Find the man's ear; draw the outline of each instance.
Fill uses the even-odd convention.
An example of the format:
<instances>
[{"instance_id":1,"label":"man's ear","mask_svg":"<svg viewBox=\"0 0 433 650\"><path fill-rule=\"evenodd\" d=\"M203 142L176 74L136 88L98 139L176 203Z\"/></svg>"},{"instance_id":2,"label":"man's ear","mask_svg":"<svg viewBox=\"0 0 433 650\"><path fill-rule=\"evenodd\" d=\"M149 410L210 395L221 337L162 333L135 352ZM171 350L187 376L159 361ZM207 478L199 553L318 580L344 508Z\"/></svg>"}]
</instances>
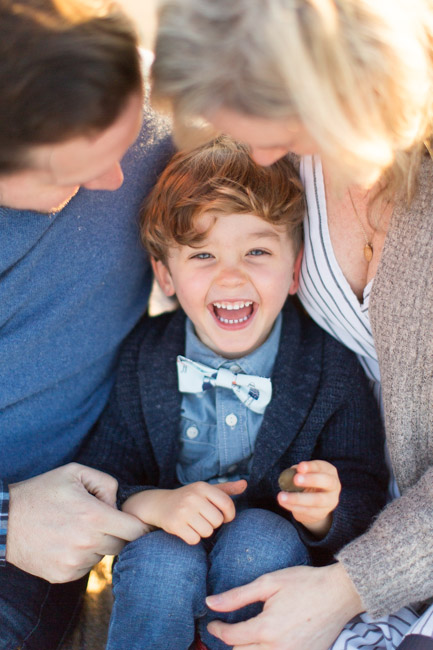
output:
<instances>
[{"instance_id":1,"label":"man's ear","mask_svg":"<svg viewBox=\"0 0 433 650\"><path fill-rule=\"evenodd\" d=\"M298 254L294 264L293 273L293 280L291 285L289 289L289 295L295 295L299 287L299 278L304 249L304 245L302 244L301 248Z\"/></svg>"},{"instance_id":2,"label":"man's ear","mask_svg":"<svg viewBox=\"0 0 433 650\"><path fill-rule=\"evenodd\" d=\"M175 290L170 272L168 268L162 261L154 259L152 256L150 259L153 271L157 281L161 289L165 295L169 297L175 295Z\"/></svg>"}]
</instances>

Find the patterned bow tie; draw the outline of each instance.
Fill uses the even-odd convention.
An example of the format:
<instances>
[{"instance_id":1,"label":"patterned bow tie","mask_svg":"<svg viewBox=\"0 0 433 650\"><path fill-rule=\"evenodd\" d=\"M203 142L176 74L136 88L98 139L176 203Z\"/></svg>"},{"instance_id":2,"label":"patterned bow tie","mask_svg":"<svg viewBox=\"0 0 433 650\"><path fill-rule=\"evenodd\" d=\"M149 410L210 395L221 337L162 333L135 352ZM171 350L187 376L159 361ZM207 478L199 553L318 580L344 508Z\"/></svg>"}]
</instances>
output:
<instances>
[{"instance_id":1,"label":"patterned bow tie","mask_svg":"<svg viewBox=\"0 0 433 650\"><path fill-rule=\"evenodd\" d=\"M236 374L225 368L215 369L181 356L177 356L178 381L179 391L186 393L200 393L215 387L221 387L231 389L242 403L255 413L263 414L267 405L270 401L272 396L272 385L270 379L252 375Z\"/></svg>"}]
</instances>

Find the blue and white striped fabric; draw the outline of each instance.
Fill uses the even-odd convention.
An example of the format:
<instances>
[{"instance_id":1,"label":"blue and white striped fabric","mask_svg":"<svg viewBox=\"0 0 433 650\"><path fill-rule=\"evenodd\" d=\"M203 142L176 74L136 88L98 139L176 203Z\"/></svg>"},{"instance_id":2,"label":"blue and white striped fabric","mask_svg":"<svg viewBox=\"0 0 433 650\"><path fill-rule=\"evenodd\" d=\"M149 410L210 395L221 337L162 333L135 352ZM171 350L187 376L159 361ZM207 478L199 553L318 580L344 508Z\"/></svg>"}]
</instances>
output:
<instances>
[{"instance_id":1,"label":"blue and white striped fabric","mask_svg":"<svg viewBox=\"0 0 433 650\"><path fill-rule=\"evenodd\" d=\"M302 159L300 171L307 197L307 215L304 222L305 244L298 295L307 312L327 332L357 354L366 374L372 381L375 394L380 405L380 373L368 313L370 294L374 279L365 287L361 304L352 290L335 258L328 227L325 190L320 157L307 156ZM347 624L330 650L396 650L407 635L417 634L433 639L433 605L420 618L411 608L403 608L396 613L379 620L374 620L366 614L360 615ZM390 487L390 497L395 498L400 494L394 481Z\"/></svg>"},{"instance_id":2,"label":"blue and white striped fabric","mask_svg":"<svg viewBox=\"0 0 433 650\"><path fill-rule=\"evenodd\" d=\"M7 487L8 486L4 486L2 479L0 482L0 566L4 566L6 562L6 542L7 526L9 507L9 493Z\"/></svg>"},{"instance_id":3,"label":"blue and white striped fabric","mask_svg":"<svg viewBox=\"0 0 433 650\"><path fill-rule=\"evenodd\" d=\"M368 315L369 298L373 280L364 289L363 302L360 303L345 277L335 257L329 234L326 207L326 198L320 157L307 156L302 159L300 172L306 191L308 218L304 221L305 247L301 270L298 295L306 310L317 323L331 335L356 353L368 377L377 384L380 385L380 373Z\"/></svg>"},{"instance_id":4,"label":"blue and white striped fabric","mask_svg":"<svg viewBox=\"0 0 433 650\"><path fill-rule=\"evenodd\" d=\"M418 635L433 639L433 605L420 617L410 608L402 608L396 613L380 619L374 620L366 614L360 615L347 624L329 650L394 650L400 646L404 639L408 638L412 635Z\"/></svg>"}]
</instances>

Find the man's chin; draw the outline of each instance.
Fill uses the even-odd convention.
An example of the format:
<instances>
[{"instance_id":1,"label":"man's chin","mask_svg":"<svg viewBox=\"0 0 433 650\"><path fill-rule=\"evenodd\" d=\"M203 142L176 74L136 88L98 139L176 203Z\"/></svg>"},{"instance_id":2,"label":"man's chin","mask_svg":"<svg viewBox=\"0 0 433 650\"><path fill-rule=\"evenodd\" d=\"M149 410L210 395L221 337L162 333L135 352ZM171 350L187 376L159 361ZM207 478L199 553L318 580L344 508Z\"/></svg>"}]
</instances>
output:
<instances>
[{"instance_id":1,"label":"man's chin","mask_svg":"<svg viewBox=\"0 0 433 650\"><path fill-rule=\"evenodd\" d=\"M54 206L47 211L43 210L39 211L42 212L49 214L55 214L61 211L71 200L77 193L79 189L79 187L77 187L77 188L73 194L72 194L60 204L56 205L58 206Z\"/></svg>"}]
</instances>

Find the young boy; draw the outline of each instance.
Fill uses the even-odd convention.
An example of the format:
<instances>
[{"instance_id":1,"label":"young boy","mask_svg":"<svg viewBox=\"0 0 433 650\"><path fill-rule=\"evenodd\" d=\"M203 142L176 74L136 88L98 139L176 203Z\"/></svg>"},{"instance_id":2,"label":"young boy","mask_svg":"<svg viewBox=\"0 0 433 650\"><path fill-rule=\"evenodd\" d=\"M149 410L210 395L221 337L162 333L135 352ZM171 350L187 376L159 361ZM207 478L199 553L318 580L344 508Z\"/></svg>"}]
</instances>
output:
<instances>
[{"instance_id":1,"label":"young boy","mask_svg":"<svg viewBox=\"0 0 433 650\"><path fill-rule=\"evenodd\" d=\"M313 323L294 303L302 252L303 193L295 168L285 159L268 168L257 167L244 147L224 137L191 152L176 154L160 178L143 211L142 238L151 256L155 276L166 296L175 295L183 309L154 318L145 317L127 341L121 360L117 382L105 413L83 452L83 459L118 478L120 507L147 523L154 531L127 545L118 558L113 574L115 598L107 650L187 650L193 644L197 627L202 642L211 650L228 647L207 632L206 625L216 614L206 611L205 596L247 583L265 573L296 564L327 563L341 546L361 533L385 503L387 481L380 418L362 370L353 355ZM282 470L293 465L298 469L293 483L304 492L281 492L277 481ZM257 604L220 617L232 623L256 615L262 606Z\"/></svg>"}]
</instances>

